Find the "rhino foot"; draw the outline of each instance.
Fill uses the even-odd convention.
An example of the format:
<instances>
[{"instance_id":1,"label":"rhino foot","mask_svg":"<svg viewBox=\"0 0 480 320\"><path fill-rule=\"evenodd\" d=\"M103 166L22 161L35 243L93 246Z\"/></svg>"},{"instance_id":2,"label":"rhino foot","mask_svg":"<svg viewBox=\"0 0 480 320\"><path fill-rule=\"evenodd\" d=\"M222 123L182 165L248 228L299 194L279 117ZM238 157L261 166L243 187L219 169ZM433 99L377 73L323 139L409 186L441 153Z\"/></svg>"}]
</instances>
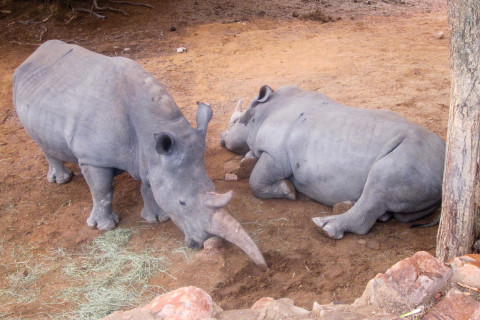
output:
<instances>
[{"instance_id":1,"label":"rhino foot","mask_svg":"<svg viewBox=\"0 0 480 320\"><path fill-rule=\"evenodd\" d=\"M119 217L116 213L112 211L108 214L102 213L104 214L99 214L95 212L95 209L93 209L87 221L87 225L92 228L95 229L106 231L114 229L119 222Z\"/></svg>"},{"instance_id":2,"label":"rhino foot","mask_svg":"<svg viewBox=\"0 0 480 320\"><path fill-rule=\"evenodd\" d=\"M151 223L155 223L159 222L162 223L166 222L171 218L167 215L160 209L156 212L152 212L152 211L145 207L144 206L141 213L141 217L145 219L147 222Z\"/></svg>"},{"instance_id":3,"label":"rhino foot","mask_svg":"<svg viewBox=\"0 0 480 320\"><path fill-rule=\"evenodd\" d=\"M288 180L282 180L279 184L278 189L279 187L279 193L284 195L284 199L285 198L289 200L296 200L296 193L295 188L292 183Z\"/></svg>"},{"instance_id":4,"label":"rhino foot","mask_svg":"<svg viewBox=\"0 0 480 320\"><path fill-rule=\"evenodd\" d=\"M343 227L337 222L335 220L335 216L329 216L325 217L318 217L312 218L312 220L317 226L319 231L327 237L333 239L340 239L344 237L344 233L345 231Z\"/></svg>"},{"instance_id":5,"label":"rhino foot","mask_svg":"<svg viewBox=\"0 0 480 320\"><path fill-rule=\"evenodd\" d=\"M68 183L71 179L73 175L73 173L65 167L60 169L55 167L50 166L47 174L47 178L48 182L52 183L63 184Z\"/></svg>"}]
</instances>

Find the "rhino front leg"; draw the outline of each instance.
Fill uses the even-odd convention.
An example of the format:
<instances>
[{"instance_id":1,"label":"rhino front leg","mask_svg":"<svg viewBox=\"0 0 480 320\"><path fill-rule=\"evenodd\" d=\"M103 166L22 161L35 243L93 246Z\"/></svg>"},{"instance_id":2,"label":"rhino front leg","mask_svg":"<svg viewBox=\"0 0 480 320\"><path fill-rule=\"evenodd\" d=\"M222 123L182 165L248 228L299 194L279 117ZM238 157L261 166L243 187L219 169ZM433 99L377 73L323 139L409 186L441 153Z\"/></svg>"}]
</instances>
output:
<instances>
[{"instance_id":1,"label":"rhino front leg","mask_svg":"<svg viewBox=\"0 0 480 320\"><path fill-rule=\"evenodd\" d=\"M67 183L71 180L72 176L72 172L68 169L67 169L62 161L44 152L45 157L48 161L49 169L47 175L47 179L50 183L54 183L63 184Z\"/></svg>"},{"instance_id":2,"label":"rhino front leg","mask_svg":"<svg viewBox=\"0 0 480 320\"><path fill-rule=\"evenodd\" d=\"M255 195L260 198L283 198L292 200L296 200L296 194L294 186L287 178L287 174L283 168L268 154L264 152L260 157L251 174L249 182L252 190Z\"/></svg>"},{"instance_id":3,"label":"rhino front leg","mask_svg":"<svg viewBox=\"0 0 480 320\"><path fill-rule=\"evenodd\" d=\"M118 215L112 210L113 190L114 169L98 167L87 165L80 165L82 173L86 180L89 186L93 201L93 208L87 220L87 224L92 228L96 228L100 230L109 230L114 229L119 220Z\"/></svg>"},{"instance_id":4,"label":"rhino front leg","mask_svg":"<svg viewBox=\"0 0 480 320\"><path fill-rule=\"evenodd\" d=\"M168 215L160 208L154 198L151 188L151 186L146 184L142 182L141 187L141 192L144 203L144 207L142 210L141 215L146 221L150 223L165 222L170 219Z\"/></svg>"}]
</instances>

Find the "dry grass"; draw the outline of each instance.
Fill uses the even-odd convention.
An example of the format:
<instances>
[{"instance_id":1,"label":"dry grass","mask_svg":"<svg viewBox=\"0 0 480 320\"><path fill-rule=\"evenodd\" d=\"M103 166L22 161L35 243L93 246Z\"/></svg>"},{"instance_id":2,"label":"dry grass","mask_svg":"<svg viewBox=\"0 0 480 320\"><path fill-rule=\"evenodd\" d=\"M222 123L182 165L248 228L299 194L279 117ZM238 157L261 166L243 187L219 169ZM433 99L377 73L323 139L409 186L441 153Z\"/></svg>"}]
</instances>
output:
<instances>
[{"instance_id":1,"label":"dry grass","mask_svg":"<svg viewBox=\"0 0 480 320\"><path fill-rule=\"evenodd\" d=\"M68 252L61 248L51 252L45 256L34 255L34 248L11 247L7 249L7 245L0 241L0 253L6 262L1 268L6 268L7 279L3 279L0 289L0 319L21 319L21 315L13 314L10 307L28 304L38 300L43 294L37 286L41 281L43 275L50 273L62 289L52 299L53 303L47 303L52 311L52 305L58 305L57 312L41 313L35 318L50 319L76 319L81 320L98 319L120 309L136 307L148 301L154 296L166 292L163 288L149 285L150 278L161 271L167 273L167 262L165 257L152 250L145 250L138 252L127 245L131 237L138 230L119 228L105 233L89 243L83 246L80 253Z\"/></svg>"}]
</instances>

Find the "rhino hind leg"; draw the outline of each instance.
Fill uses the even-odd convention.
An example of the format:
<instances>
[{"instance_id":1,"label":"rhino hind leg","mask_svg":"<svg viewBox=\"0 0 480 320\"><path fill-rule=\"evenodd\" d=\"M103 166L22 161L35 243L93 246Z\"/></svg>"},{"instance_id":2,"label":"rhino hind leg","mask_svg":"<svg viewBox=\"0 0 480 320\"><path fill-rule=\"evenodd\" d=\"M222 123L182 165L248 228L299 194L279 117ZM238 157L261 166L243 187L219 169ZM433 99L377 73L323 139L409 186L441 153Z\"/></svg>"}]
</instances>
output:
<instances>
[{"instance_id":1,"label":"rhino hind leg","mask_svg":"<svg viewBox=\"0 0 480 320\"><path fill-rule=\"evenodd\" d=\"M68 183L71 179L73 175L71 171L65 167L64 162L46 153L44 153L46 158L48 162L49 167L47 175L47 180L51 183L63 184Z\"/></svg>"},{"instance_id":2,"label":"rhino hind leg","mask_svg":"<svg viewBox=\"0 0 480 320\"><path fill-rule=\"evenodd\" d=\"M114 229L119 221L119 216L112 210L113 192L113 180L115 172L113 168L105 168L86 165L80 165L82 173L86 180L89 186L93 201L93 207L89 217L88 216L87 223L90 228L96 228L100 230L109 230Z\"/></svg>"},{"instance_id":3,"label":"rhino hind leg","mask_svg":"<svg viewBox=\"0 0 480 320\"><path fill-rule=\"evenodd\" d=\"M287 178L285 172L282 167L279 166L269 154L263 153L256 164L250 176L250 185L253 192L258 198L282 198L292 200L296 200L296 193L295 188L291 182Z\"/></svg>"},{"instance_id":4,"label":"rhino hind leg","mask_svg":"<svg viewBox=\"0 0 480 320\"><path fill-rule=\"evenodd\" d=\"M378 195L374 192L367 192L369 191L363 193L360 198L351 209L344 213L336 215L331 215L323 217L315 217L311 220L319 227L319 231L329 238L336 239L340 239L344 237L345 232L352 232L361 235L367 234L377 220L379 218L385 215L386 210L377 199Z\"/></svg>"},{"instance_id":5,"label":"rhino hind leg","mask_svg":"<svg viewBox=\"0 0 480 320\"><path fill-rule=\"evenodd\" d=\"M141 187L141 192L144 203L144 207L142 210L141 215L146 221L150 223L165 222L170 219L168 215L160 208L155 200L150 186L142 182Z\"/></svg>"}]
</instances>

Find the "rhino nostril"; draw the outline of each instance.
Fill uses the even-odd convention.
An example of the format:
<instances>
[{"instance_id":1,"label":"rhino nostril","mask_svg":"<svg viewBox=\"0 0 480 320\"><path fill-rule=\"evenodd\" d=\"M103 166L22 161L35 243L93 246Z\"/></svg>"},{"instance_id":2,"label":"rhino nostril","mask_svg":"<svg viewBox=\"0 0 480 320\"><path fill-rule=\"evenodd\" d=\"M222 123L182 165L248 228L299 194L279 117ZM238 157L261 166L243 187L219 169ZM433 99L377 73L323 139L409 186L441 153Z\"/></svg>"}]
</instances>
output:
<instances>
[{"instance_id":1,"label":"rhino nostril","mask_svg":"<svg viewBox=\"0 0 480 320\"><path fill-rule=\"evenodd\" d=\"M180 205L186 205L186 202L181 200L179 201Z\"/></svg>"}]
</instances>

